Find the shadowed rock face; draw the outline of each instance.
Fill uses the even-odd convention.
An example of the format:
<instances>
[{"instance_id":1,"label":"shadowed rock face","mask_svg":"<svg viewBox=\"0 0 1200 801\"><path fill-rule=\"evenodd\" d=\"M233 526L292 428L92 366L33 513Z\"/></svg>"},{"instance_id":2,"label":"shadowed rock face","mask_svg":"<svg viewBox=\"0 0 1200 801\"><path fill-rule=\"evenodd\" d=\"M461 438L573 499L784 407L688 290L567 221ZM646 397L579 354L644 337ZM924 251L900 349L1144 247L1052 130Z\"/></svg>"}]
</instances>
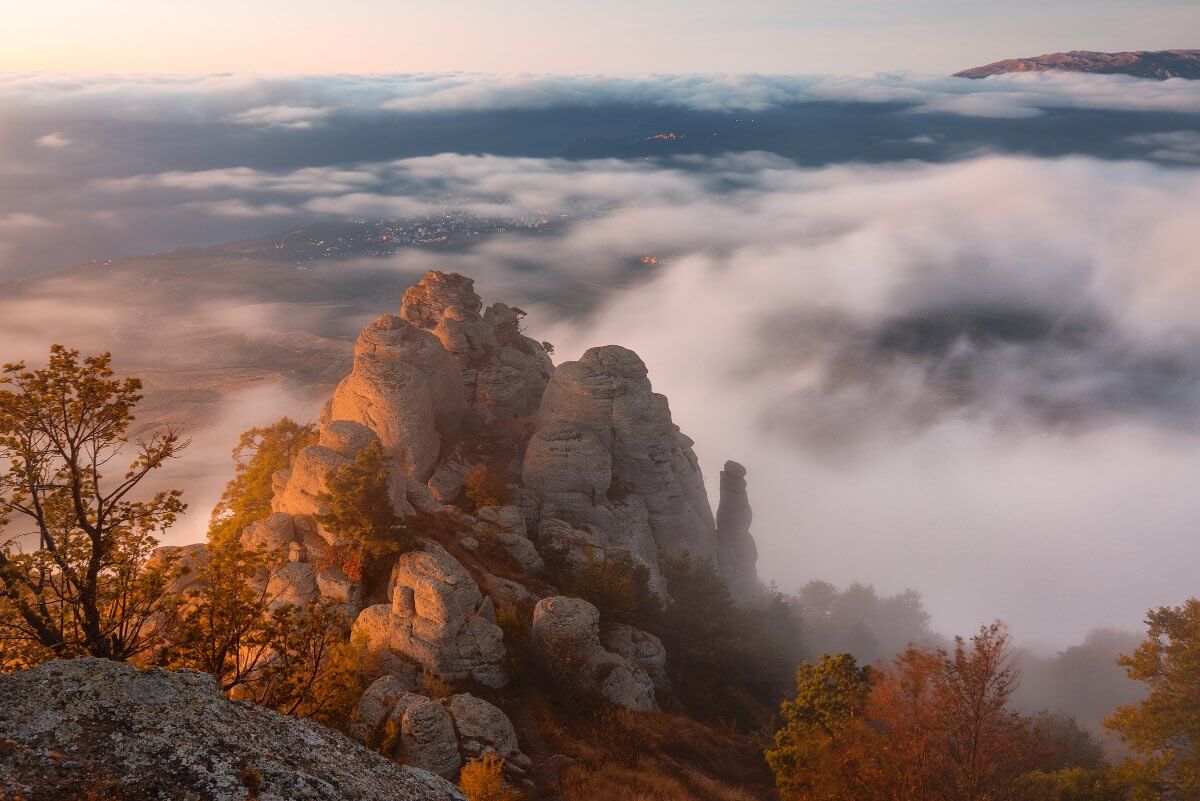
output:
<instances>
[{"instance_id":1,"label":"shadowed rock face","mask_svg":"<svg viewBox=\"0 0 1200 801\"><path fill-rule=\"evenodd\" d=\"M1166 51L1141 51L1108 53L1088 51L1074 51L1049 54L1028 58L1009 59L955 73L955 77L978 79L994 75L1023 72L1058 71L1085 72L1101 74L1121 74L1141 78L1163 80L1171 78L1200 79L1200 50L1170 50Z\"/></svg>"},{"instance_id":2,"label":"shadowed rock face","mask_svg":"<svg viewBox=\"0 0 1200 801\"><path fill-rule=\"evenodd\" d=\"M720 475L720 500L717 514L718 566L732 593L737 599L750 600L759 588L756 566L758 555L756 545L750 531L753 515L748 498L745 466L733 461L727 461Z\"/></svg>"},{"instance_id":3,"label":"shadowed rock face","mask_svg":"<svg viewBox=\"0 0 1200 801\"><path fill-rule=\"evenodd\" d=\"M638 662L645 661L657 670L658 664L655 653L638 654L632 640L651 636L629 627L628 651L633 659L605 649L600 640L599 613L595 606L581 599L562 596L543 598L535 607L532 621L531 646L533 656L555 682L572 691L600 698L629 709L644 711L657 709L654 680ZM614 645L621 647L623 638L618 636Z\"/></svg>"},{"instance_id":4,"label":"shadowed rock face","mask_svg":"<svg viewBox=\"0 0 1200 801\"><path fill-rule=\"evenodd\" d=\"M249 796L243 770L261 776L257 797L262 801L361 801L461 801L465 797L451 784L426 772L393 763L340 734L311 722L224 699L212 677L195 672L141 671L127 665L100 659L58 661L0 678L0 740L14 744L0 748L0 794L29 795L35 787L48 798L61 789L65 798L70 787L88 787L96 778L119 781L131 798L203 798L215 801L242 801Z\"/></svg>"}]
</instances>

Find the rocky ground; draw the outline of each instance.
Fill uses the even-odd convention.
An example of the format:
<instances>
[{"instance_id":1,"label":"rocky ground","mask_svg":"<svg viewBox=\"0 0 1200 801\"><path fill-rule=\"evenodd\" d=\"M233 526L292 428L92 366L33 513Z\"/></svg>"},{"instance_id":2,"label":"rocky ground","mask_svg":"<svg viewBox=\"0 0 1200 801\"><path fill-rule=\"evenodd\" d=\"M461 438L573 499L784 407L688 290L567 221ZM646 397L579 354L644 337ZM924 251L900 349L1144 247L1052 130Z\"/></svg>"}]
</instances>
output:
<instances>
[{"instance_id":1,"label":"rocky ground","mask_svg":"<svg viewBox=\"0 0 1200 801\"><path fill-rule=\"evenodd\" d=\"M56 662L0 678L0 785L6 799L118 798L127 801L243 801L248 798L277 801L454 801L464 797L449 783L422 770L396 764L336 732L306 720L227 700L209 676L192 672L144 671L108 660L80 659Z\"/></svg>"}]
</instances>

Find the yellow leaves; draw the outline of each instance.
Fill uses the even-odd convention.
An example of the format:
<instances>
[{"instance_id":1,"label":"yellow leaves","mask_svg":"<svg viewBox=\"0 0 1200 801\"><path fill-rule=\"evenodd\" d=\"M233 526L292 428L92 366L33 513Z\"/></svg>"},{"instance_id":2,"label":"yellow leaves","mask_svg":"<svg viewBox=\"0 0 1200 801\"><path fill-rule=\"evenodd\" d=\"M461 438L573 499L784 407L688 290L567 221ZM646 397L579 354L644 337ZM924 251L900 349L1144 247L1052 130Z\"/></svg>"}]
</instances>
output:
<instances>
[{"instance_id":1,"label":"yellow leaves","mask_svg":"<svg viewBox=\"0 0 1200 801\"><path fill-rule=\"evenodd\" d=\"M459 786L470 801L524 801L525 794L511 787L503 777L504 760L494 753L486 753L479 759L472 759L460 770Z\"/></svg>"}]
</instances>

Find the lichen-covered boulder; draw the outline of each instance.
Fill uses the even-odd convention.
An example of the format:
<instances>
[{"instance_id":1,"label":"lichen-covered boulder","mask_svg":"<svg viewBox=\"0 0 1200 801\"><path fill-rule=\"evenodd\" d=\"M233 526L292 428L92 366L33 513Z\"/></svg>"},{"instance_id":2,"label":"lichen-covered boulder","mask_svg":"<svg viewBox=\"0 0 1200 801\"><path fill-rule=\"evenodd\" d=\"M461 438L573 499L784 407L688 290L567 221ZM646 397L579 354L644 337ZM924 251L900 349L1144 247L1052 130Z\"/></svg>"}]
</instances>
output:
<instances>
[{"instance_id":1,"label":"lichen-covered boulder","mask_svg":"<svg viewBox=\"0 0 1200 801\"><path fill-rule=\"evenodd\" d=\"M191 671L142 670L103 658L57 661L0 678L0 795L16 797L81 798L99 776L120 783L123 796L152 799L207 799L213 801L243 801L252 795L263 801L464 801L464 797L453 785L423 770L398 765L337 732L307 720L226 699L211 676ZM258 788L251 793L250 776Z\"/></svg>"},{"instance_id":2,"label":"lichen-covered boulder","mask_svg":"<svg viewBox=\"0 0 1200 801\"><path fill-rule=\"evenodd\" d=\"M435 700L413 692L400 677L386 676L373 683L363 695L357 707L353 730L362 739L377 746L387 746L387 754L405 765L425 770L448 779L455 779L462 764L457 737L450 713Z\"/></svg>"}]
</instances>

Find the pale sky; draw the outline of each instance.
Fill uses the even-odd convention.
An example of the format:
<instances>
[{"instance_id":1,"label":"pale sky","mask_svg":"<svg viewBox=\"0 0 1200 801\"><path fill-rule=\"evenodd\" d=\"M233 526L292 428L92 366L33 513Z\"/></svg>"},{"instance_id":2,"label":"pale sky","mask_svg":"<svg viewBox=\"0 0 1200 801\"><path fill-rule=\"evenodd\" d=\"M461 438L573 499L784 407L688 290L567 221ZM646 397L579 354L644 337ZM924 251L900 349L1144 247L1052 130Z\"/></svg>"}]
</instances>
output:
<instances>
[{"instance_id":1,"label":"pale sky","mask_svg":"<svg viewBox=\"0 0 1200 801\"><path fill-rule=\"evenodd\" d=\"M1120 50L1200 47L1200 2L1189 0L745 0L614 0L586 3L569 0L337 0L107 0L57 0L53 4L0 0L0 71L346 73L442 71L595 73L670 72L847 72L905 70L943 73L1000 59L1068 49Z\"/></svg>"}]
</instances>

